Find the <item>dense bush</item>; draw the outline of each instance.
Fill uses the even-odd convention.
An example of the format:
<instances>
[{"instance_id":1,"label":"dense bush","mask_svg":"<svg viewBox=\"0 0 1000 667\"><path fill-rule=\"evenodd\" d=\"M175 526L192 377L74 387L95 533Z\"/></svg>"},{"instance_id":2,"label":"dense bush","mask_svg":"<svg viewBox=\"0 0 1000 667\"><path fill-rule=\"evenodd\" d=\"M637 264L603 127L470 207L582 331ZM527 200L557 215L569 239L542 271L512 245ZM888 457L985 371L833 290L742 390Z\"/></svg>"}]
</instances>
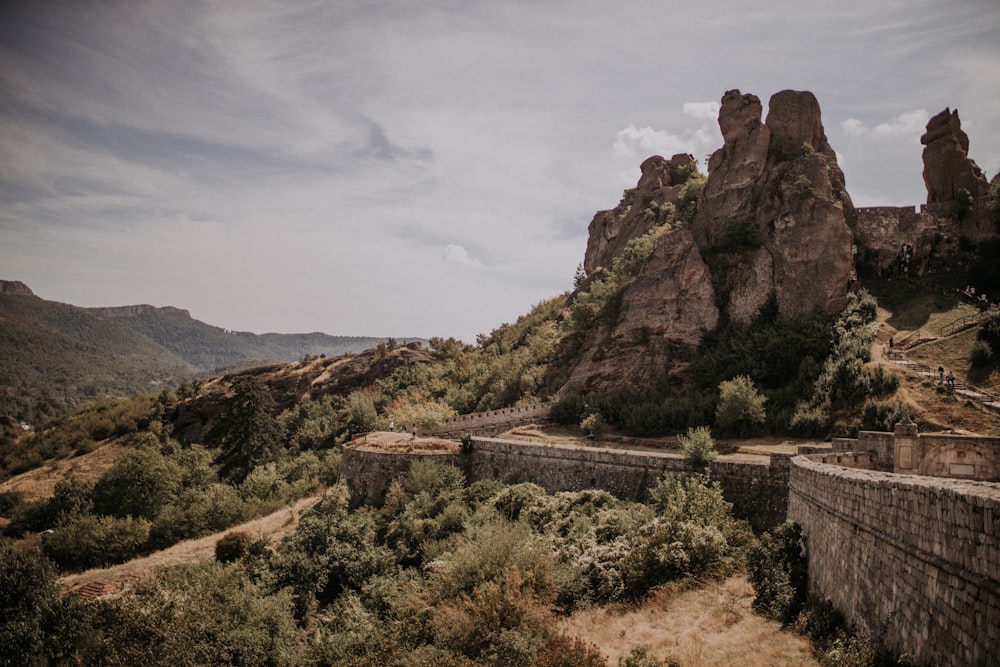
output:
<instances>
[{"instance_id":1,"label":"dense bush","mask_svg":"<svg viewBox=\"0 0 1000 667\"><path fill-rule=\"evenodd\" d=\"M721 382L719 386L720 395L716 410L715 425L723 432L744 437L758 433L766 420L765 397L759 393L752 379L745 375L740 375L730 380Z\"/></svg>"},{"instance_id":2,"label":"dense bush","mask_svg":"<svg viewBox=\"0 0 1000 667\"><path fill-rule=\"evenodd\" d=\"M248 546L252 543L253 539L250 534L244 531L230 531L217 541L215 547L215 557L217 562L224 563L228 563L236 561L242 558L246 555Z\"/></svg>"},{"instance_id":3,"label":"dense bush","mask_svg":"<svg viewBox=\"0 0 1000 667\"><path fill-rule=\"evenodd\" d=\"M94 567L101 567L130 560L144 551L149 538L150 522L144 518L103 516L88 514L66 514L59 519L50 533L45 535L42 544L43 552L63 570L82 570Z\"/></svg>"},{"instance_id":4,"label":"dense bush","mask_svg":"<svg viewBox=\"0 0 1000 667\"><path fill-rule=\"evenodd\" d=\"M802 610L807 597L807 563L804 551L805 547L800 527L794 523L785 523L762 536L749 550L747 560L750 580L755 592L753 606L756 611L785 625L790 624Z\"/></svg>"},{"instance_id":5,"label":"dense bush","mask_svg":"<svg viewBox=\"0 0 1000 667\"><path fill-rule=\"evenodd\" d=\"M689 466L698 469L707 469L718 454L715 448L715 442L708 427L701 426L694 428L689 428L686 435L678 436L685 461Z\"/></svg>"},{"instance_id":6,"label":"dense bush","mask_svg":"<svg viewBox=\"0 0 1000 667\"><path fill-rule=\"evenodd\" d=\"M994 350L1000 349L1000 309L992 308L982 313L979 317L979 330L977 333L977 339L985 342Z\"/></svg>"},{"instance_id":7,"label":"dense bush","mask_svg":"<svg viewBox=\"0 0 1000 667\"><path fill-rule=\"evenodd\" d=\"M982 340L978 340L974 342L970 355L970 361L973 366L978 368L983 367L989 364L993 356L993 351L991 345Z\"/></svg>"}]
</instances>

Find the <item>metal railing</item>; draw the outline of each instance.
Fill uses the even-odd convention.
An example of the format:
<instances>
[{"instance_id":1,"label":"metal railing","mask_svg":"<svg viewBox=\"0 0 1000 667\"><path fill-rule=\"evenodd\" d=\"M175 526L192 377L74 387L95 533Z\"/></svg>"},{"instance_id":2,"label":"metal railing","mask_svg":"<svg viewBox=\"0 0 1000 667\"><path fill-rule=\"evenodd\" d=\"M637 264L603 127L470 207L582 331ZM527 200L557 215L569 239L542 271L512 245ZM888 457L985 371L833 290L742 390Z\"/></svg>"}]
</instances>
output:
<instances>
[{"instance_id":1,"label":"metal railing","mask_svg":"<svg viewBox=\"0 0 1000 667\"><path fill-rule=\"evenodd\" d=\"M988 411L1000 414L1000 398L980 388L961 381L957 379L950 380L945 375L943 381L941 371L926 364L909 360L899 351L894 349L885 353L885 358L899 365L904 366L920 375L936 379L941 382L953 393L979 404Z\"/></svg>"}]
</instances>

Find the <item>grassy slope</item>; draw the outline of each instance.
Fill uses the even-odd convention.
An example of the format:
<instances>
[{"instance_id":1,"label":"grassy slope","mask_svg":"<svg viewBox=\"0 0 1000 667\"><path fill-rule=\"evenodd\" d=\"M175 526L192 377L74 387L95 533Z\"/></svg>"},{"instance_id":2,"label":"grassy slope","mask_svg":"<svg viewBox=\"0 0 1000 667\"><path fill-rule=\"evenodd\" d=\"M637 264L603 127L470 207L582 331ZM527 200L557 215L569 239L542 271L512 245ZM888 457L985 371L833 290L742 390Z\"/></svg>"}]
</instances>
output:
<instances>
[{"instance_id":1,"label":"grassy slope","mask_svg":"<svg viewBox=\"0 0 1000 667\"><path fill-rule=\"evenodd\" d=\"M933 367L943 366L961 381L980 387L994 394L1000 394L1000 359L996 358L985 368L973 369L969 360L977 329L973 328L940 338L942 328L954 322L978 314L976 309L942 293L925 291L912 284L900 281L882 281L868 286L880 303L879 318L883 323L878 345L894 336L896 341L902 341L918 330L922 339L933 339L919 344L906 352L907 358ZM888 368L899 375L901 382L898 398L907 403L914 412L914 418L925 432L950 429L962 429L986 435L1000 435L1000 417L946 392L934 381L903 370L894 364L887 364Z\"/></svg>"}]
</instances>

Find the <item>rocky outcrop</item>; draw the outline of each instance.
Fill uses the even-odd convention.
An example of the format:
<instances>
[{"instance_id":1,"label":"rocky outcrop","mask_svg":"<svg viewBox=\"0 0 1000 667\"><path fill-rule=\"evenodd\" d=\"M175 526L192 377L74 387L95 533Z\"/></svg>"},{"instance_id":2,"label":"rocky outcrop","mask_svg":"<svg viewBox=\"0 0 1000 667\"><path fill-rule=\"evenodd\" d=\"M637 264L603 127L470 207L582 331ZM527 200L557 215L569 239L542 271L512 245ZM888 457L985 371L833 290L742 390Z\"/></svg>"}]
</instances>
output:
<instances>
[{"instance_id":1,"label":"rocky outcrop","mask_svg":"<svg viewBox=\"0 0 1000 667\"><path fill-rule=\"evenodd\" d=\"M962 130L958 112L947 108L930 119L926 127L926 131L919 141L925 146L922 157L924 165L923 176L927 191L927 203L953 202L961 190L965 190L974 200L988 195L989 185L983 173L973 160L968 158L969 142L967 134Z\"/></svg>"},{"instance_id":2,"label":"rocky outcrop","mask_svg":"<svg viewBox=\"0 0 1000 667\"><path fill-rule=\"evenodd\" d=\"M572 369L566 386L578 390L601 392L622 384L624 379L634 386L655 386L676 362L676 351L679 346L696 346L704 332L715 328L719 318L710 273L689 230L679 229L661 235L640 276L626 288L621 296L622 307L614 326L608 330L596 326L586 333L581 346L582 353Z\"/></svg>"},{"instance_id":3,"label":"rocky outcrop","mask_svg":"<svg viewBox=\"0 0 1000 667\"><path fill-rule=\"evenodd\" d=\"M721 232L725 221L744 218L753 206L758 184L764 173L770 142L770 129L761 123L762 107L757 96L733 90L723 95L718 122L724 138L724 145L712 154L708 163L709 177L702 191L699 203L699 212L706 210L711 211L710 215L699 214L700 223L695 229L695 235L700 245L709 246Z\"/></svg>"},{"instance_id":4,"label":"rocky outcrop","mask_svg":"<svg viewBox=\"0 0 1000 667\"><path fill-rule=\"evenodd\" d=\"M7 294L23 296L35 296L31 289L24 283L20 281L12 281L0 280L0 294Z\"/></svg>"},{"instance_id":5,"label":"rocky outcrop","mask_svg":"<svg viewBox=\"0 0 1000 667\"><path fill-rule=\"evenodd\" d=\"M915 249L907 267L908 275L917 277L936 276L944 283L966 284L964 275L978 260L977 248L984 242L992 245L997 240L996 214L990 207L989 185L981 170L968 156L969 138L961 127L958 112L946 109L930 119L921 140L925 147L923 151L923 176L927 190L927 205L920 207L874 207L858 209L854 228L860 254L859 268L865 277L878 278L898 274L900 267L900 247L904 244Z\"/></svg>"},{"instance_id":6,"label":"rocky outcrop","mask_svg":"<svg viewBox=\"0 0 1000 667\"><path fill-rule=\"evenodd\" d=\"M318 357L290 364L275 364L251 369L212 379L199 385L196 395L179 402L167 419L172 426L173 437L186 444L203 442L205 435L220 417L234 380L241 375L253 375L267 386L274 401L276 415L307 400L318 400L330 395L346 395L352 391L374 384L378 379L388 377L401 366L427 364L435 360L434 353L426 349L417 341L386 352L370 349L358 354L349 354L337 357Z\"/></svg>"},{"instance_id":7,"label":"rocky outcrop","mask_svg":"<svg viewBox=\"0 0 1000 667\"><path fill-rule=\"evenodd\" d=\"M696 160L689 154L678 154L667 160L660 156L652 156L641 164L641 175L636 187L625 191L622 200L615 209L597 212L589 225L589 237L583 265L587 275L593 275L601 268L608 268L614 257L621 253L628 241L639 236L663 222L667 204L675 206L679 204L683 188L691 175L697 171Z\"/></svg>"},{"instance_id":8,"label":"rocky outcrop","mask_svg":"<svg viewBox=\"0 0 1000 667\"><path fill-rule=\"evenodd\" d=\"M723 98L719 116L725 144L709 158L709 172L692 231L725 293L726 312L735 321L748 322L774 294L781 315L790 316L814 312L836 313L844 307L853 264L851 255L853 206L845 187L845 180L823 130L818 102L810 92L782 91L771 97L766 123L760 123L760 102L755 96L729 90Z\"/></svg>"},{"instance_id":9,"label":"rocky outcrop","mask_svg":"<svg viewBox=\"0 0 1000 667\"><path fill-rule=\"evenodd\" d=\"M137 317L152 313L158 313L166 315L175 315L187 318L191 317L189 310L169 306L163 307L157 307L147 304L140 304L138 305L88 308L86 309L98 317L107 318L120 318Z\"/></svg>"},{"instance_id":10,"label":"rocky outcrop","mask_svg":"<svg viewBox=\"0 0 1000 667\"><path fill-rule=\"evenodd\" d=\"M597 321L577 335L578 353L566 389L600 392L624 384L649 387L661 382L690 355L690 350L725 317L742 323L752 320L773 295L782 316L838 312L844 308L853 265L851 223L854 210L834 152L826 139L816 98L809 92L783 91L771 97L767 122L762 122L762 107L758 97L733 90L723 95L719 121L725 144L709 159L709 174L697 202L697 213L689 228L673 228L657 237L654 249L634 280L613 296ZM585 266L589 274L608 266L629 240L656 226L651 202L676 202L681 189L670 168L682 164L679 176L689 174L685 155L668 160L655 156L642 163L642 176L634 190L627 190L618 209L598 213L591 224Z\"/></svg>"}]
</instances>

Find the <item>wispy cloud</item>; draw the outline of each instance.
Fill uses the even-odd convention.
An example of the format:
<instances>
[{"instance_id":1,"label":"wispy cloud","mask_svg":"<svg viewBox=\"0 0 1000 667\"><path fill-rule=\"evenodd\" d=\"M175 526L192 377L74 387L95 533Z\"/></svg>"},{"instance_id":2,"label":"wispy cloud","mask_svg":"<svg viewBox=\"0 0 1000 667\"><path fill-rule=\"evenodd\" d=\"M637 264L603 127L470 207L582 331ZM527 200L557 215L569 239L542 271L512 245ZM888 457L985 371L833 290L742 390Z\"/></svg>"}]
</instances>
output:
<instances>
[{"instance_id":1,"label":"wispy cloud","mask_svg":"<svg viewBox=\"0 0 1000 667\"><path fill-rule=\"evenodd\" d=\"M919 140L919 138L924 132L930 115L925 108L911 111L904 112L891 121L880 123L871 128L867 127L862 121L852 118L845 120L841 124L846 133L854 138L870 136L876 138L902 138Z\"/></svg>"},{"instance_id":2,"label":"wispy cloud","mask_svg":"<svg viewBox=\"0 0 1000 667\"><path fill-rule=\"evenodd\" d=\"M680 131L656 130L648 126L639 128L632 124L619 131L612 147L616 156L631 159L643 159L653 154L659 154L668 158L679 153L689 153L698 158L704 156L722 144L722 137L717 122L720 102L685 102L682 108L685 115L700 122L697 128Z\"/></svg>"},{"instance_id":3,"label":"wispy cloud","mask_svg":"<svg viewBox=\"0 0 1000 667\"><path fill-rule=\"evenodd\" d=\"M44 297L88 306L145 302L185 307L212 324L244 330L321 330L342 334L456 335L468 340L570 286L594 211L615 206L623 186L634 185L639 162L652 154L692 153L700 161L722 143L715 117L723 91L737 87L765 98L784 87L811 88L820 100L831 141L850 168L847 185L858 204L881 199L916 204L923 192L913 141L928 110L959 106L980 165L1000 167L999 7L983 0L945 7L929 0L847 1L830 10L779 0L771 8L788 29L774 31L774 15L756 10L691 3L671 7L650 0L471 3L387 1L365 3L209 2L9 2L0 3L0 266L8 279L22 279ZM802 48L803 36L838 48Z\"/></svg>"},{"instance_id":4,"label":"wispy cloud","mask_svg":"<svg viewBox=\"0 0 1000 667\"><path fill-rule=\"evenodd\" d=\"M463 246L455 244L448 244L443 251L443 258L446 262L471 267L482 267L482 262L470 256Z\"/></svg>"}]
</instances>

